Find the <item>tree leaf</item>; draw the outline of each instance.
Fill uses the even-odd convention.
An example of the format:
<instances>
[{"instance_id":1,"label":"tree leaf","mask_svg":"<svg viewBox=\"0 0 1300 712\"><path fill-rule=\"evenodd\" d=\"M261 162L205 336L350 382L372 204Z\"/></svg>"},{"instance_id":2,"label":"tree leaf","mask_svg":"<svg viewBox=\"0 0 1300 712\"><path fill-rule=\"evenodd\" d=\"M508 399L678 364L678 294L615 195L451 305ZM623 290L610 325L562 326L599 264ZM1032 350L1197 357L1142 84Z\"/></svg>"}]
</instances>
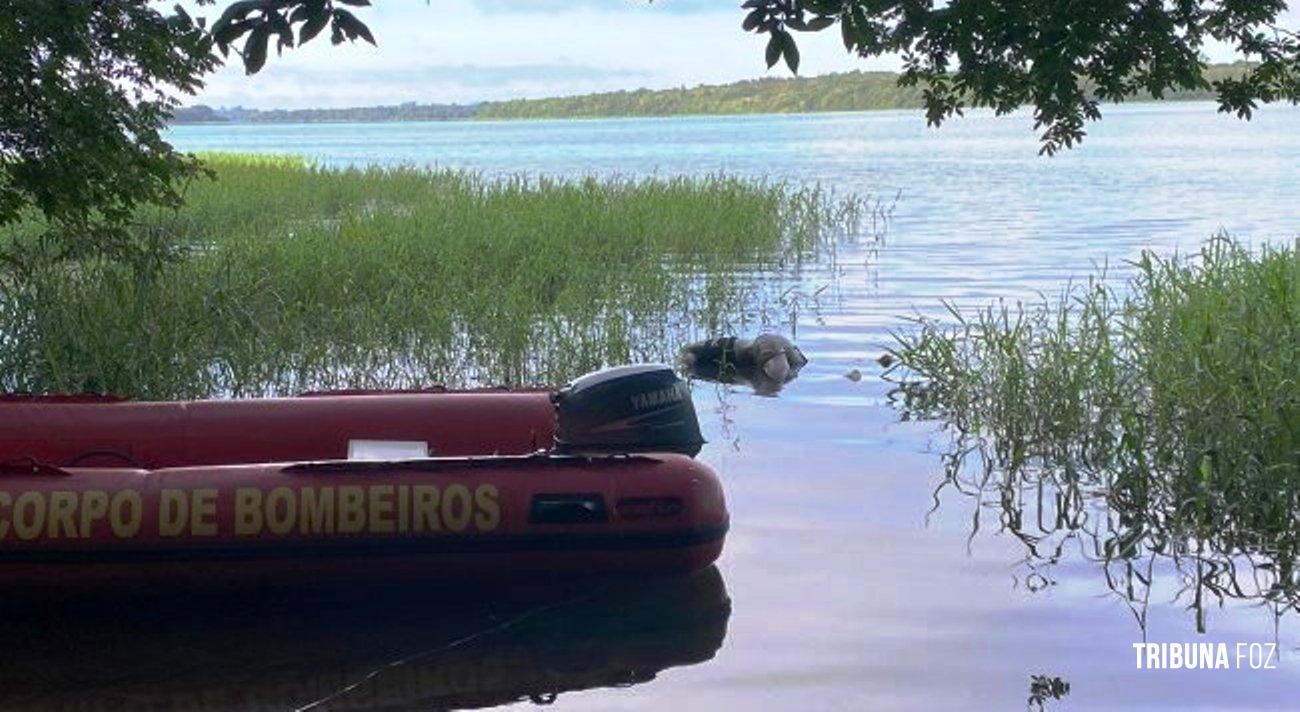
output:
<instances>
[{"instance_id":1,"label":"tree leaf","mask_svg":"<svg viewBox=\"0 0 1300 712\"><path fill-rule=\"evenodd\" d=\"M804 8L819 15L834 15L840 13L843 8L843 0L804 0Z\"/></svg>"},{"instance_id":2,"label":"tree leaf","mask_svg":"<svg viewBox=\"0 0 1300 712\"><path fill-rule=\"evenodd\" d=\"M783 33L783 54L787 65L792 73L797 74L800 61L800 55L794 39L789 33Z\"/></svg>"},{"instance_id":3,"label":"tree leaf","mask_svg":"<svg viewBox=\"0 0 1300 712\"><path fill-rule=\"evenodd\" d=\"M335 9L333 13L335 26L339 28L350 39L354 39L358 36L373 45L377 44L368 27L347 10L339 9Z\"/></svg>"},{"instance_id":4,"label":"tree leaf","mask_svg":"<svg viewBox=\"0 0 1300 712\"><path fill-rule=\"evenodd\" d=\"M766 48L766 62L769 69L773 67L779 60L782 54L781 31L774 31L771 35Z\"/></svg>"},{"instance_id":5,"label":"tree leaf","mask_svg":"<svg viewBox=\"0 0 1300 712\"><path fill-rule=\"evenodd\" d=\"M291 26L284 16L279 13L270 13L266 19L266 23L270 30L278 35L277 48L277 53L281 52L284 47L288 47L292 48L294 45L294 34Z\"/></svg>"},{"instance_id":6,"label":"tree leaf","mask_svg":"<svg viewBox=\"0 0 1300 712\"><path fill-rule=\"evenodd\" d=\"M224 52L230 43L237 39L250 29L255 23L250 20L242 20L215 27L212 32L212 38Z\"/></svg>"},{"instance_id":7,"label":"tree leaf","mask_svg":"<svg viewBox=\"0 0 1300 712\"><path fill-rule=\"evenodd\" d=\"M856 44L856 38L853 24L850 20L850 16L846 16L841 21L841 30L842 38L846 51L853 51Z\"/></svg>"},{"instance_id":8,"label":"tree leaf","mask_svg":"<svg viewBox=\"0 0 1300 712\"><path fill-rule=\"evenodd\" d=\"M249 13L260 8L260 3L255 0L241 0L230 5L222 14L214 25L214 31L220 29L226 25L246 18Z\"/></svg>"},{"instance_id":9,"label":"tree leaf","mask_svg":"<svg viewBox=\"0 0 1300 712\"><path fill-rule=\"evenodd\" d=\"M821 31L834 24L836 18L825 16L813 18L806 23L808 31Z\"/></svg>"},{"instance_id":10,"label":"tree leaf","mask_svg":"<svg viewBox=\"0 0 1300 712\"><path fill-rule=\"evenodd\" d=\"M246 74L250 75L255 74L262 69L266 60L270 31L267 23L261 23L252 29L244 46L243 56Z\"/></svg>"},{"instance_id":11,"label":"tree leaf","mask_svg":"<svg viewBox=\"0 0 1300 712\"><path fill-rule=\"evenodd\" d=\"M302 45L316 37L320 32L329 23L330 15L321 8L316 14L309 16L300 29L299 34L299 45Z\"/></svg>"}]
</instances>

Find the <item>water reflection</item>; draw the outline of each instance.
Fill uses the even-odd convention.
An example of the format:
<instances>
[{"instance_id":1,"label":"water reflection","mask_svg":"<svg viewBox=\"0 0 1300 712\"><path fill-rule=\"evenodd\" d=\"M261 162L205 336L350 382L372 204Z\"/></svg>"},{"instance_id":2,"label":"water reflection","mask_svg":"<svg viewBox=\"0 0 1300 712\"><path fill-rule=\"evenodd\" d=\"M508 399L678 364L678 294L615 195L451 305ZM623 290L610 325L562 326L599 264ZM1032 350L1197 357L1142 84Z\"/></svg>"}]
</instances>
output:
<instances>
[{"instance_id":1,"label":"water reflection","mask_svg":"<svg viewBox=\"0 0 1300 712\"><path fill-rule=\"evenodd\" d=\"M1060 677L1041 674L1034 674L1030 679L1029 696L1027 702L1028 709L1042 711L1047 709L1046 705L1051 701L1061 700L1069 694L1070 688L1070 683Z\"/></svg>"},{"instance_id":2,"label":"water reflection","mask_svg":"<svg viewBox=\"0 0 1300 712\"><path fill-rule=\"evenodd\" d=\"M1148 610L1153 600L1181 604L1189 611L1198 634L1207 630L1207 611L1234 602L1264 606L1276 619L1300 609L1300 488L1279 476L1269 497L1244 483L1229 483L1197 473L1175 477L1137 477L1114 462L1109 466L1048 466L1025 457L1025 445L958 432L944 455L944 477L934 494L935 509L953 492L971 503L971 539L986 528L1015 537L1024 547L1020 584L1034 592L1055 585L1057 567L1075 559L1096 564L1109 591L1127 606L1145 635Z\"/></svg>"},{"instance_id":3,"label":"water reflection","mask_svg":"<svg viewBox=\"0 0 1300 712\"><path fill-rule=\"evenodd\" d=\"M0 631L9 643L0 654L1 708L54 710L97 708L117 702L134 709L476 709L523 700L546 703L569 691L645 684L667 668L710 661L724 641L731 604L720 572L713 568L690 576L648 581L546 585L530 591L430 593L426 591L332 590L233 598L136 599L114 603L64 602L35 614L9 603L0 620Z\"/></svg>"}]
</instances>

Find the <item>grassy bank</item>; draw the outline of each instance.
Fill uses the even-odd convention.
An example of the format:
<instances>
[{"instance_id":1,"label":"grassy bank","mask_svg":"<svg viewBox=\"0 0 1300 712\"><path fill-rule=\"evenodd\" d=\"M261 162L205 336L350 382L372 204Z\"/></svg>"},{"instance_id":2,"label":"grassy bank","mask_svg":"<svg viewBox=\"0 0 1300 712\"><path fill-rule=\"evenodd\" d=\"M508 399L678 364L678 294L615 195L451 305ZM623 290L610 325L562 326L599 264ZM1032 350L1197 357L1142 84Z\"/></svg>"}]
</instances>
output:
<instances>
[{"instance_id":1,"label":"grassy bank","mask_svg":"<svg viewBox=\"0 0 1300 712\"><path fill-rule=\"evenodd\" d=\"M144 397L281 394L319 388L554 383L611 362L666 359L680 340L730 321L755 318L757 283L738 277L737 266L778 273L815 257L855 221L859 202L834 200L814 188L789 188L728 178L620 180L487 179L470 173L413 169L323 169L292 158L209 156L217 177L191 185L184 209L140 214L138 230L163 245L172 258L155 274L103 259L63 261L22 277L0 276L0 387L8 391L96 391Z\"/></svg>"},{"instance_id":2,"label":"grassy bank","mask_svg":"<svg viewBox=\"0 0 1300 712\"><path fill-rule=\"evenodd\" d=\"M1118 568L1111 582L1127 598L1150 591L1150 561L1161 557L1180 566L1201 625L1204 606L1213 596L1262 600L1293 609L1300 603L1300 300L1300 256L1292 245L1252 250L1225 238L1209 241L1198 254L1166 259L1144 254L1131 281L1115 289L1099 277L1065 290L1054 303L991 307L970 316L954 310L947 323L927 322L900 337L897 396L911 417L942 419L953 431L946 487L1001 504L1000 526L1025 541L1038 563L1058 561L1070 539L1088 556Z\"/></svg>"}]
</instances>

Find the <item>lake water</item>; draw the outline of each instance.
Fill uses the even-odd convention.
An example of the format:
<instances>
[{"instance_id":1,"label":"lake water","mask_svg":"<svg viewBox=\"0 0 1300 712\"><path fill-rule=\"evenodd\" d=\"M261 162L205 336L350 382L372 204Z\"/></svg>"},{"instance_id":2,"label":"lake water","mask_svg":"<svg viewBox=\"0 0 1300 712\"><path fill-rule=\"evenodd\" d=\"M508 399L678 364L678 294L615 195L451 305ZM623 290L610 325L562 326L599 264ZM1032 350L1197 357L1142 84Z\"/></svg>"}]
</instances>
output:
<instances>
[{"instance_id":1,"label":"lake water","mask_svg":"<svg viewBox=\"0 0 1300 712\"><path fill-rule=\"evenodd\" d=\"M255 622L231 623L220 644L239 651L249 637L274 636L278 647L252 646L242 666L194 664L169 684L217 706L281 709L328 698L322 708L482 706L533 695L562 709L1020 709L1027 703L1032 675L1064 678L1071 686L1062 700L1046 700L1046 709L1280 709L1300 705L1300 626L1259 606L1207 604L1207 632L1200 636L1175 572L1154 584L1142 627L1129 604L1109 588L1101 566L1070 548L1051 567L1028 559L1023 542L996 531L997 512L948 490L933 499L942 478L941 436L933 423L900 423L874 361L912 314L940 315L942 299L970 308L998 298L1036 298L1106 262L1116 274L1141 250L1189 249L1221 229L1256 244L1300 235L1300 109L1266 108L1250 124L1219 115L1209 104L1108 108L1081 148L1052 158L1038 157L1028 117L975 115L932 131L914 112L710 118L358 125L181 126L171 136L182 149L293 152L334 164L428 164L502 174L610 175L730 173L825 186L875 196L894 208L882 240L846 241L835 265L804 271L795 294L803 296L790 331L812 362L777 399L697 385L694 398L710 442L701 456L723 474L732 514L732 530L716 573L649 596L615 593L601 605L580 604L533 633L479 633L510 615L463 611L341 607L336 626L280 629ZM1277 643L1278 669L1135 670L1134 642ZM89 691L127 704L156 682L140 672L134 679L98 681ZM985 510L985 525L972 537L972 516Z\"/></svg>"}]
</instances>

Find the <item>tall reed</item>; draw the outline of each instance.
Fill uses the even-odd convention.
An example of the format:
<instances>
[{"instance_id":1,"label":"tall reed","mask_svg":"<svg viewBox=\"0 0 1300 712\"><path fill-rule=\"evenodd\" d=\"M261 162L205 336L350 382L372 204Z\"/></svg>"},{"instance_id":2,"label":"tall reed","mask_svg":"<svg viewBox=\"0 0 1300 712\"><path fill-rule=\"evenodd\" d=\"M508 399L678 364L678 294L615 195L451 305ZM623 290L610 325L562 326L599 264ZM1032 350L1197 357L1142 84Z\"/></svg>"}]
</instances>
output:
<instances>
[{"instance_id":1,"label":"tall reed","mask_svg":"<svg viewBox=\"0 0 1300 712\"><path fill-rule=\"evenodd\" d=\"M1194 255L1163 258L1147 252L1137 261L1134 276L1118 290L1099 276L1067 288L1055 302L1032 305L993 305L970 315L952 307L950 322L925 321L898 336L898 365L890 374L899 406L911 417L940 419L953 433L944 487L999 502L1001 528L1023 539L1037 563L1059 561L1068 539L1108 567L1108 579L1129 603L1152 588L1151 565L1156 559L1171 560L1186 582L1202 630L1206 597L1260 599L1290 611L1300 606L1300 256L1293 246L1267 246L1254 250L1223 236L1210 240Z\"/></svg>"},{"instance_id":2,"label":"tall reed","mask_svg":"<svg viewBox=\"0 0 1300 712\"><path fill-rule=\"evenodd\" d=\"M784 273L825 254L855 223L863 201L835 198L814 187L787 186L728 177L627 179L486 178L473 173L412 167L326 169L292 157L206 155L217 177L190 185L183 210L141 213L138 233L160 237L168 256L159 270L144 270L116 259L88 258L51 263L19 280L0 276L0 390L110 392L137 397L249 396L345 387L558 383L584 371L615 362L668 359L681 340L744 318L761 300L762 283L751 275Z\"/></svg>"}]
</instances>

